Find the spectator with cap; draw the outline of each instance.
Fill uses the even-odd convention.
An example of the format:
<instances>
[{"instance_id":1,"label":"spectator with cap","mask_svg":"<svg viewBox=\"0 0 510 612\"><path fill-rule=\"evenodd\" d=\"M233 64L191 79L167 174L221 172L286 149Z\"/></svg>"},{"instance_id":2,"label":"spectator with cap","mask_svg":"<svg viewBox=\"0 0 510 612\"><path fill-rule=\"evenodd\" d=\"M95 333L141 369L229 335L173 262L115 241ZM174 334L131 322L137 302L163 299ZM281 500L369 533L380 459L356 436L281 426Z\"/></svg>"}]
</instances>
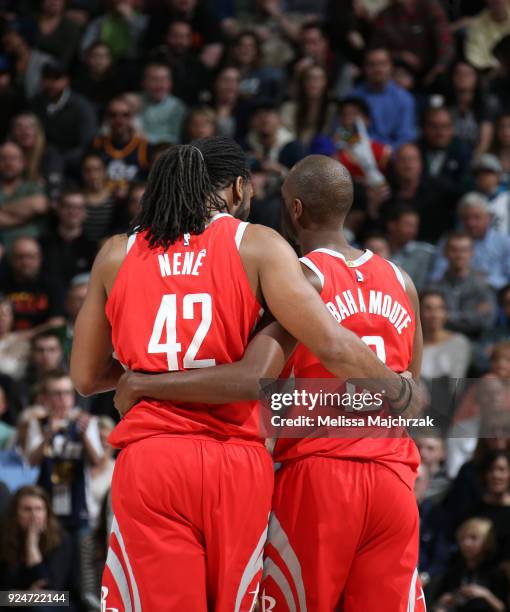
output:
<instances>
[{"instance_id":1,"label":"spectator with cap","mask_svg":"<svg viewBox=\"0 0 510 612\"><path fill-rule=\"evenodd\" d=\"M42 52L34 48L23 35L19 26L16 22L12 21L5 28L1 37L3 48L11 62L14 69L15 81L23 90L27 98L31 99L39 93L41 87L43 67L52 61L51 55Z\"/></svg>"},{"instance_id":2,"label":"spectator with cap","mask_svg":"<svg viewBox=\"0 0 510 612\"><path fill-rule=\"evenodd\" d=\"M471 151L464 143L455 137L453 118L451 113L446 107L432 108L427 109L424 116L422 138L420 142L420 148L423 160L426 176L437 177L449 182L452 189L456 190L461 194L463 180L469 167Z\"/></svg>"},{"instance_id":3,"label":"spectator with cap","mask_svg":"<svg viewBox=\"0 0 510 612\"><path fill-rule=\"evenodd\" d=\"M458 219L463 230L471 239L473 249L471 263L472 270L484 277L492 288L499 289L508 283L510 279L510 238L506 235L491 227L491 215L489 203L484 195L474 192L470 192L461 199L458 205ZM431 274L431 280L437 280L443 275L447 267L446 257L444 252L446 239L444 238L438 242L436 259Z\"/></svg>"},{"instance_id":4,"label":"spectator with cap","mask_svg":"<svg viewBox=\"0 0 510 612\"><path fill-rule=\"evenodd\" d=\"M130 183L142 180L147 177L150 164L154 152L146 139L136 131L133 111L128 101L122 96L114 99L109 103L106 118L107 133L97 135L92 142L91 151L98 155L105 162L110 186L117 195L125 195Z\"/></svg>"},{"instance_id":5,"label":"spectator with cap","mask_svg":"<svg viewBox=\"0 0 510 612\"><path fill-rule=\"evenodd\" d=\"M57 61L44 65L42 76L42 92L33 100L31 105L33 110L39 117L45 130L48 143L54 146L61 156L67 171L77 171L78 166L85 149L91 141L96 131L97 121L92 105L80 95L72 91L68 73Z\"/></svg>"},{"instance_id":6,"label":"spectator with cap","mask_svg":"<svg viewBox=\"0 0 510 612\"><path fill-rule=\"evenodd\" d=\"M435 253L435 247L429 243L416 240L419 232L419 226L420 220L417 211L411 207L403 205L391 209L386 217L386 234L390 250L390 260L404 269L411 277L417 289L420 290L424 288L428 280Z\"/></svg>"},{"instance_id":7,"label":"spectator with cap","mask_svg":"<svg viewBox=\"0 0 510 612\"><path fill-rule=\"evenodd\" d=\"M42 272L42 255L40 246L36 240L28 236L20 236L14 240L8 254L8 265L0 281L0 289L7 295L14 305L15 330L28 329L44 323L54 326L62 325L63 303L62 290L58 279L46 279Z\"/></svg>"},{"instance_id":8,"label":"spectator with cap","mask_svg":"<svg viewBox=\"0 0 510 612\"><path fill-rule=\"evenodd\" d=\"M432 85L440 75L444 73L452 61L455 53L453 41L448 25L446 15L440 3L435 0L393 0L387 8L381 11L374 21L372 45L389 50L395 58L405 61L419 78L424 86Z\"/></svg>"},{"instance_id":9,"label":"spectator with cap","mask_svg":"<svg viewBox=\"0 0 510 612\"><path fill-rule=\"evenodd\" d=\"M144 135L151 144L177 144L181 142L183 122L186 114L186 108L183 102L172 94L173 80L170 67L162 63L151 62L145 66L142 84L142 108L140 117Z\"/></svg>"},{"instance_id":10,"label":"spectator with cap","mask_svg":"<svg viewBox=\"0 0 510 612\"><path fill-rule=\"evenodd\" d=\"M415 116L415 101L411 94L396 85L392 79L392 64L389 52L382 48L373 48L365 53L364 66L365 80L354 88L351 95L364 99L370 108L371 118L369 133L371 137L396 149L402 144L414 141L416 137Z\"/></svg>"},{"instance_id":11,"label":"spectator with cap","mask_svg":"<svg viewBox=\"0 0 510 612\"><path fill-rule=\"evenodd\" d=\"M477 192L482 194L487 198L491 219L491 227L508 237L510 230L510 195L507 188L501 184L501 178L503 173L503 169L501 164L497 157L491 154L483 154L475 163L472 168L472 172L474 177L474 188Z\"/></svg>"},{"instance_id":12,"label":"spectator with cap","mask_svg":"<svg viewBox=\"0 0 510 612\"><path fill-rule=\"evenodd\" d=\"M498 62L493 53L494 45L506 35L510 34L510 9L507 0L486 0L487 7L476 16L469 25L467 29L465 41L465 54L468 61L478 70L486 70L497 68Z\"/></svg>"},{"instance_id":13,"label":"spectator with cap","mask_svg":"<svg viewBox=\"0 0 510 612\"><path fill-rule=\"evenodd\" d=\"M495 298L488 284L474 272L471 263L473 251L473 239L466 233L456 232L450 234L445 241L444 252L447 263L447 267L442 277L434 283L433 288L444 295L448 308L447 329L462 333L472 339L477 339L485 331L491 327L495 319L496 309Z\"/></svg>"},{"instance_id":14,"label":"spectator with cap","mask_svg":"<svg viewBox=\"0 0 510 612\"><path fill-rule=\"evenodd\" d=\"M47 211L48 201L40 185L32 180L27 180L23 177L26 169L22 148L13 142L7 142L0 146L0 236L3 243L8 249L17 235L30 235L36 237L41 234L43 227L41 216Z\"/></svg>"},{"instance_id":15,"label":"spectator with cap","mask_svg":"<svg viewBox=\"0 0 510 612\"><path fill-rule=\"evenodd\" d=\"M91 269L98 246L84 235L83 226L87 214L86 201L83 193L76 189L66 189L59 197L56 212L56 226L49 231L40 241L43 255L43 271L50 278L58 278L66 289L72 278L81 273L87 272Z\"/></svg>"}]
</instances>

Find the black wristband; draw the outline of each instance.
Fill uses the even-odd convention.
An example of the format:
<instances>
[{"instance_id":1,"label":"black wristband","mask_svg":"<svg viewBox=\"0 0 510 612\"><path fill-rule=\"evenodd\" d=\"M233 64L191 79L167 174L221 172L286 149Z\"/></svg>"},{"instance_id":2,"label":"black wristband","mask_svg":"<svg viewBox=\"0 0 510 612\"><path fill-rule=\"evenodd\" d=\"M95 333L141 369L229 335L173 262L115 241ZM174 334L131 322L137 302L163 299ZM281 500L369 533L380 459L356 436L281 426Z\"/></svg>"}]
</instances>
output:
<instances>
[{"instance_id":1,"label":"black wristband","mask_svg":"<svg viewBox=\"0 0 510 612\"><path fill-rule=\"evenodd\" d=\"M400 377L401 386L398 397L394 399L387 397L388 400L391 404L400 402L403 398L405 395L405 391L406 393L407 386L405 382L406 379L400 374L397 375Z\"/></svg>"},{"instance_id":2,"label":"black wristband","mask_svg":"<svg viewBox=\"0 0 510 612\"><path fill-rule=\"evenodd\" d=\"M394 414L399 415L403 414L408 408L411 402L413 393L412 385L411 380L405 377L401 377L404 379L406 389L408 389L409 393L408 397L404 405L400 408L395 409L392 405L391 409Z\"/></svg>"}]
</instances>

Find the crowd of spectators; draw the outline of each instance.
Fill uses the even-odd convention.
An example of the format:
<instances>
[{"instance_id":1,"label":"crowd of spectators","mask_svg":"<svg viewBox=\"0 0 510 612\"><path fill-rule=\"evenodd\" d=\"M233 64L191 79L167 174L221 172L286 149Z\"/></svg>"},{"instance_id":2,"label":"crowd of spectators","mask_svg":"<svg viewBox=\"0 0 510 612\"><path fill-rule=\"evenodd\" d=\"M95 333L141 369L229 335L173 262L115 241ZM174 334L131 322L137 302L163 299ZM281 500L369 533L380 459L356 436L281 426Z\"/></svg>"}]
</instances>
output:
<instances>
[{"instance_id":1,"label":"crowd of spectators","mask_svg":"<svg viewBox=\"0 0 510 612\"><path fill-rule=\"evenodd\" d=\"M432 611L502 611L510 608L510 432L508 428L510 367L510 8L509 0L41 0L0 0L0 474L0 588L71 590L74 610L100 610L99 585L111 512L108 494L115 457L106 440L117 419L110 394L84 399L74 392L68 371L74 321L86 294L91 265L102 242L113 233L126 232L137 213L152 162L165 147L217 134L235 138L247 152L255 195L250 220L280 230L280 186L290 167L309 153L330 155L348 166L355 184L355 200L345 226L350 241L392 260L410 274L420 292L424 345L422 375L427 397L423 412L435 416L436 429L417 433L422 462L415 490L421 517L420 571Z\"/></svg>"}]
</instances>

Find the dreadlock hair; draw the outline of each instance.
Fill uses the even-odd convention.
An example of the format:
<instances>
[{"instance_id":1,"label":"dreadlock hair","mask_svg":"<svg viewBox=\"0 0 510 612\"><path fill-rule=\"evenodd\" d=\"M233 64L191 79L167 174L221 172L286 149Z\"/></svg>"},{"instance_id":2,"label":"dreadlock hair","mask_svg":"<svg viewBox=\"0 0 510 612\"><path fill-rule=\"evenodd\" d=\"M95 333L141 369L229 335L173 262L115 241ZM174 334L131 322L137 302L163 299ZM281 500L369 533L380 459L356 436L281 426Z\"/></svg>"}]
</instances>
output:
<instances>
[{"instance_id":1,"label":"dreadlock hair","mask_svg":"<svg viewBox=\"0 0 510 612\"><path fill-rule=\"evenodd\" d=\"M244 152L236 142L227 137L211 137L193 141L190 145L179 145L172 147L161 154L151 170L145 192L141 201L141 210L132 223L131 231L146 231L150 248L161 247L166 249L185 233L198 234L204 232L212 211L226 211L228 205L218 192L233 183L239 176L244 180L249 180L249 173Z\"/></svg>"}]
</instances>

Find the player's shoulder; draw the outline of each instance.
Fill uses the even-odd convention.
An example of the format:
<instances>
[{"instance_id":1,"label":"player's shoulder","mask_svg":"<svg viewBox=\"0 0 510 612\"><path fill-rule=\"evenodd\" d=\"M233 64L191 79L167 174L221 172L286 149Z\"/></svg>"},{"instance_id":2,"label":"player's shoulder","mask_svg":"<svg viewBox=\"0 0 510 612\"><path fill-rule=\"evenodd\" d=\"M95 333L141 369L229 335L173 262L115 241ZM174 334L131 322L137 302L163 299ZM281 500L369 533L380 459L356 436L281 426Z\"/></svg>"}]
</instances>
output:
<instances>
[{"instance_id":1,"label":"player's shoulder","mask_svg":"<svg viewBox=\"0 0 510 612\"><path fill-rule=\"evenodd\" d=\"M243 245L249 250L254 249L259 255L271 255L280 250L292 250L290 246L287 242L278 232L271 228L257 224L248 223L244 232Z\"/></svg>"},{"instance_id":2,"label":"player's shoulder","mask_svg":"<svg viewBox=\"0 0 510 612\"><path fill-rule=\"evenodd\" d=\"M104 269L120 265L125 258L127 251L128 242L129 238L127 234L117 234L110 237L104 242L97 255L95 265L100 268Z\"/></svg>"}]
</instances>

